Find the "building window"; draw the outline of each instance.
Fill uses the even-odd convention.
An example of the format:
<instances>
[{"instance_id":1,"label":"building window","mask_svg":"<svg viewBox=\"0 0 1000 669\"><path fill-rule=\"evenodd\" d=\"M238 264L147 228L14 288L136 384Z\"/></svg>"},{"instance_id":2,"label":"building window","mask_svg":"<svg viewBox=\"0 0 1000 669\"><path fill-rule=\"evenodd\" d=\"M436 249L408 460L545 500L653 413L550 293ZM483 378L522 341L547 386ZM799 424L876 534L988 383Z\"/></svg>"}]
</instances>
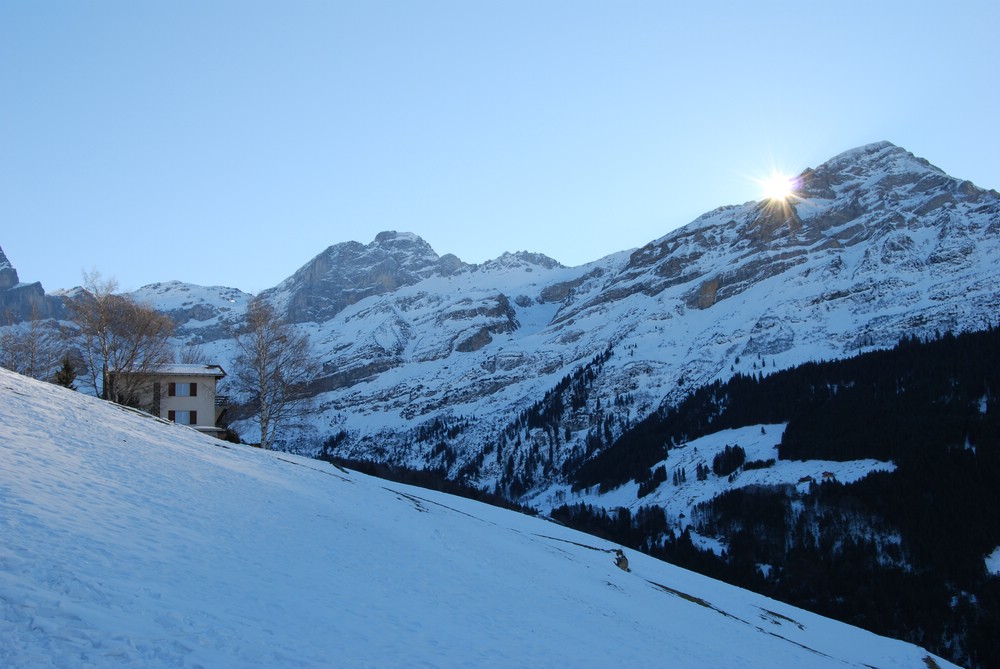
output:
<instances>
[{"instance_id":1,"label":"building window","mask_svg":"<svg viewBox=\"0 0 1000 669\"><path fill-rule=\"evenodd\" d=\"M168 413L168 420L179 424L190 425L197 425L197 411L175 410L170 410Z\"/></svg>"},{"instance_id":2,"label":"building window","mask_svg":"<svg viewBox=\"0 0 1000 669\"><path fill-rule=\"evenodd\" d=\"M197 396L197 383L180 383L170 382L168 385L168 396L175 397L193 397Z\"/></svg>"}]
</instances>

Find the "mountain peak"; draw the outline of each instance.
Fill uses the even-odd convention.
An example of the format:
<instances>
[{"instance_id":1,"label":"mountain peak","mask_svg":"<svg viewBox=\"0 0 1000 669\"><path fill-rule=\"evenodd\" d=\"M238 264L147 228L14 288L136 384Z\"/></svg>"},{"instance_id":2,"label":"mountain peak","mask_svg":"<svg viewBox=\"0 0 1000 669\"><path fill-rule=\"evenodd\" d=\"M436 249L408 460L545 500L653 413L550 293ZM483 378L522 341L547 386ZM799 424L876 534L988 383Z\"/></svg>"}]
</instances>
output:
<instances>
[{"instance_id":1,"label":"mountain peak","mask_svg":"<svg viewBox=\"0 0 1000 669\"><path fill-rule=\"evenodd\" d=\"M379 232L376 236L374 242L381 244L386 244L396 241L423 244L427 244L421 237L414 233L410 232L399 232L392 230Z\"/></svg>"},{"instance_id":2,"label":"mountain peak","mask_svg":"<svg viewBox=\"0 0 1000 669\"><path fill-rule=\"evenodd\" d=\"M639 293L655 296L668 289L679 291L682 303L688 308L707 309L728 298L740 295L763 281L782 275L808 281L808 269L820 269L828 274L849 261L855 269L839 278L848 283L847 294L892 294L893 283L921 286L926 279L920 272L942 276L969 270L977 263L976 240L1000 226L1000 199L996 194L950 176L932 164L885 140L851 149L801 173L795 198L768 200L718 208L634 252L622 272L609 279L602 294L561 312L560 319Z\"/></svg>"},{"instance_id":3,"label":"mountain peak","mask_svg":"<svg viewBox=\"0 0 1000 669\"><path fill-rule=\"evenodd\" d=\"M373 242L368 245L369 248L381 248L391 253L418 254L430 258L437 259L438 255L426 241L416 234L409 232L384 231L377 234Z\"/></svg>"},{"instance_id":4,"label":"mountain peak","mask_svg":"<svg viewBox=\"0 0 1000 669\"><path fill-rule=\"evenodd\" d=\"M860 189L886 192L912 185L924 180L924 186L939 186L952 178L928 161L886 141L881 141L854 148L837 155L813 169L805 169L800 176L800 195L805 201L812 198L832 199L843 193Z\"/></svg>"},{"instance_id":5,"label":"mountain peak","mask_svg":"<svg viewBox=\"0 0 1000 669\"><path fill-rule=\"evenodd\" d=\"M875 169L885 169L894 165L898 166L908 163L928 167L940 172L937 168L933 168L927 160L917 157L907 150L888 141L879 141L853 148L836 155L823 163L816 169L835 170L855 170L862 168L870 170Z\"/></svg>"},{"instance_id":6,"label":"mountain peak","mask_svg":"<svg viewBox=\"0 0 1000 669\"><path fill-rule=\"evenodd\" d=\"M888 141L883 140L863 145L844 151L830 159L823 164L856 162L875 157L883 156L889 154L899 153L908 154L905 150Z\"/></svg>"},{"instance_id":7,"label":"mountain peak","mask_svg":"<svg viewBox=\"0 0 1000 669\"><path fill-rule=\"evenodd\" d=\"M368 297L392 291L402 286L411 285L434 275L450 275L465 266L453 255L439 256L429 244L417 235L409 232L384 231L379 233L371 243L364 245L355 241L340 243L329 247L276 287L262 294L286 310L290 320L297 322L326 320L348 306Z\"/></svg>"},{"instance_id":8,"label":"mountain peak","mask_svg":"<svg viewBox=\"0 0 1000 669\"><path fill-rule=\"evenodd\" d=\"M496 270L522 268L539 267L545 269L551 269L563 267L559 262L543 254L524 251L513 252L505 252L495 259L484 262L480 269L489 270Z\"/></svg>"},{"instance_id":9,"label":"mountain peak","mask_svg":"<svg viewBox=\"0 0 1000 669\"><path fill-rule=\"evenodd\" d=\"M4 290L15 286L20 282L16 271L0 247L0 290Z\"/></svg>"}]
</instances>

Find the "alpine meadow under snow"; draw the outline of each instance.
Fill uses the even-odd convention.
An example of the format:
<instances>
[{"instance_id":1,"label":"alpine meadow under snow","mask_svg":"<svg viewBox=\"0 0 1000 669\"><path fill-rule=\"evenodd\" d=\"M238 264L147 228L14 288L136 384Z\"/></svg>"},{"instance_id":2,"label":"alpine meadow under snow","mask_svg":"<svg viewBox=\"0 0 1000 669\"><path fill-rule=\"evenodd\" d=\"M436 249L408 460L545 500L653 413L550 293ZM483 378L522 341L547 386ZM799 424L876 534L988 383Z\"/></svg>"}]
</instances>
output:
<instances>
[{"instance_id":1,"label":"alpine meadow under snow","mask_svg":"<svg viewBox=\"0 0 1000 669\"><path fill-rule=\"evenodd\" d=\"M910 644L881 637L630 552L630 572L615 566L613 545L541 519L361 475L314 460L224 443L140 413L0 369L0 667L524 667L545 666L836 667L953 667Z\"/></svg>"}]
</instances>

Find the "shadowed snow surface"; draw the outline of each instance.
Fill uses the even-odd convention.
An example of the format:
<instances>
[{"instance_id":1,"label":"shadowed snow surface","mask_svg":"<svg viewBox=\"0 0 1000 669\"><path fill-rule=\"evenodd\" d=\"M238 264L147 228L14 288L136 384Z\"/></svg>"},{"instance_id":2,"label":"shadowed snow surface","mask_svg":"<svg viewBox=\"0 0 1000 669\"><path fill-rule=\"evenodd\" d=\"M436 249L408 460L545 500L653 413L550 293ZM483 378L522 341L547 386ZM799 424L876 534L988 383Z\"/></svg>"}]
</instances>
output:
<instances>
[{"instance_id":1,"label":"shadowed snow surface","mask_svg":"<svg viewBox=\"0 0 1000 669\"><path fill-rule=\"evenodd\" d=\"M879 637L630 552L631 573L616 568L611 544L542 520L341 470L318 461L223 444L187 429L0 369L0 667L601 667L629 665L699 667L922 667L929 654L912 645Z\"/></svg>"}]
</instances>

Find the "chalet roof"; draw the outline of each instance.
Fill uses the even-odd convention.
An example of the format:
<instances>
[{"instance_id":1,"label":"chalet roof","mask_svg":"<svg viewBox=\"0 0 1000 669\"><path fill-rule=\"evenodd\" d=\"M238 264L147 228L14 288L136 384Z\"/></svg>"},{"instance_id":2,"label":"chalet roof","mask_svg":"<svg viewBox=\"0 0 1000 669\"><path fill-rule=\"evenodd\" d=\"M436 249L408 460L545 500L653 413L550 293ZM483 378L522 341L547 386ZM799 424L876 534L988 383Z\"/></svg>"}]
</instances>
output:
<instances>
[{"instance_id":1,"label":"chalet roof","mask_svg":"<svg viewBox=\"0 0 1000 669\"><path fill-rule=\"evenodd\" d=\"M226 373L220 365L192 364L169 364L157 369L156 373L161 375L180 376L213 376L218 379L225 377Z\"/></svg>"}]
</instances>

